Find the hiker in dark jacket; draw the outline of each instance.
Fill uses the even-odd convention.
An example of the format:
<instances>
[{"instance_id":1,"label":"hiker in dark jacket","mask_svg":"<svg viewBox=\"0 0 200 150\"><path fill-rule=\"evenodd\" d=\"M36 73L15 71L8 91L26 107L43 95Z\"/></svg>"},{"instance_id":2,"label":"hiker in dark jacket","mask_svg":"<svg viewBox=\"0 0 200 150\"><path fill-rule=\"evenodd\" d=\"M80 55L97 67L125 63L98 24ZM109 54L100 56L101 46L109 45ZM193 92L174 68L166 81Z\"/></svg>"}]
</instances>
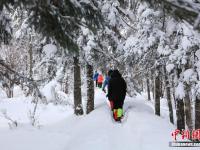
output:
<instances>
[{"instance_id":1,"label":"hiker in dark jacket","mask_svg":"<svg viewBox=\"0 0 200 150\"><path fill-rule=\"evenodd\" d=\"M118 70L114 70L111 75L111 79L109 80L108 89L108 95L107 95L111 105L111 109L113 110L113 116L116 121L120 121L122 116L123 116L123 106L126 94L126 88L127 88L125 80L122 77Z\"/></svg>"}]
</instances>

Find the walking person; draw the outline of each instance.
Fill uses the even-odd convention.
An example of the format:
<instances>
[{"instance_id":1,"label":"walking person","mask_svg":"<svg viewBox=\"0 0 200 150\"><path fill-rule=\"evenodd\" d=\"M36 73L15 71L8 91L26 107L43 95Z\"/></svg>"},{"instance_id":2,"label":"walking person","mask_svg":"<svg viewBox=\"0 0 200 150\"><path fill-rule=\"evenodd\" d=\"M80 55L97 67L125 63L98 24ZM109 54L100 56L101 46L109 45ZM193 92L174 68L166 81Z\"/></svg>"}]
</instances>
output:
<instances>
[{"instance_id":1,"label":"walking person","mask_svg":"<svg viewBox=\"0 0 200 150\"><path fill-rule=\"evenodd\" d=\"M105 91L106 85L108 88L108 84L111 77L111 73L112 75L113 70L109 70L105 79L103 83L102 91L103 90L106 94L106 89Z\"/></svg>"},{"instance_id":2,"label":"walking person","mask_svg":"<svg viewBox=\"0 0 200 150\"><path fill-rule=\"evenodd\" d=\"M110 102L111 108L113 112L113 117L115 121L121 121L121 119L123 115L123 106L126 94L126 90L127 88L125 80L123 78L118 70L114 70L111 75L111 77L108 84L108 93L107 95Z\"/></svg>"},{"instance_id":3,"label":"walking person","mask_svg":"<svg viewBox=\"0 0 200 150\"><path fill-rule=\"evenodd\" d=\"M93 79L96 83L96 87L98 87L98 78L99 74L96 70L94 76L93 74Z\"/></svg>"},{"instance_id":4,"label":"walking person","mask_svg":"<svg viewBox=\"0 0 200 150\"><path fill-rule=\"evenodd\" d=\"M98 82L97 80L98 84L98 87L101 88L102 88L103 81L104 79L102 74L99 74L98 77Z\"/></svg>"}]
</instances>

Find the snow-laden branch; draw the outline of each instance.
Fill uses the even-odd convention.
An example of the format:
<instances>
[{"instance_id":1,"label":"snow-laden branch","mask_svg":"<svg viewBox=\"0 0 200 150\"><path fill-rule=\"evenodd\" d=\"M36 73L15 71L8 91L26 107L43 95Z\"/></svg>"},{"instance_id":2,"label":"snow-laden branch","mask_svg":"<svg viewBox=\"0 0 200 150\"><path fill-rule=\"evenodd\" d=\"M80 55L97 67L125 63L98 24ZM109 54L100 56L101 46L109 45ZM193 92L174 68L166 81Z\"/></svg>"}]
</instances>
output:
<instances>
[{"instance_id":1,"label":"snow-laden branch","mask_svg":"<svg viewBox=\"0 0 200 150\"><path fill-rule=\"evenodd\" d=\"M133 29L135 32L137 29L131 25L131 24L133 24L133 22L135 22L135 21L133 21L133 19L124 10L119 7L116 7L117 10L117 9L120 15L121 15L120 17L122 21L123 21L126 25L129 26L131 29ZM124 18L127 18L129 20L130 23L128 23ZM130 24L130 23L132 23Z\"/></svg>"},{"instance_id":2,"label":"snow-laden branch","mask_svg":"<svg viewBox=\"0 0 200 150\"><path fill-rule=\"evenodd\" d=\"M110 54L102 50L104 49L102 44L99 42L98 43L98 44L100 48L95 48L94 50L100 53L104 56L111 60L115 61L118 65L121 65L121 62L118 61L113 55L114 54Z\"/></svg>"},{"instance_id":3,"label":"snow-laden branch","mask_svg":"<svg viewBox=\"0 0 200 150\"><path fill-rule=\"evenodd\" d=\"M160 2L159 3L164 5L164 9L166 9L168 13L172 14L181 19L185 20L190 23L190 24L194 26L194 28L200 30L199 20L200 8L200 3L198 2L194 2L190 0L156 0L156 2ZM144 0L148 2L149 2L153 5L157 5L154 0Z\"/></svg>"},{"instance_id":4,"label":"snow-laden branch","mask_svg":"<svg viewBox=\"0 0 200 150\"><path fill-rule=\"evenodd\" d=\"M44 103L46 103L46 99L45 98L42 94L38 88L38 87L35 81L34 80L24 76L20 74L12 69L6 64L5 64L3 60L0 60L0 66L2 66L4 68L5 72L8 72L13 74L17 77L14 79L12 79L8 76L2 71L0 69L0 74L7 78L9 80L16 84L19 84L21 80L22 81L28 83L28 86L31 86L31 88L35 89L35 93L36 95L34 96L41 98L39 99L43 100Z\"/></svg>"}]
</instances>

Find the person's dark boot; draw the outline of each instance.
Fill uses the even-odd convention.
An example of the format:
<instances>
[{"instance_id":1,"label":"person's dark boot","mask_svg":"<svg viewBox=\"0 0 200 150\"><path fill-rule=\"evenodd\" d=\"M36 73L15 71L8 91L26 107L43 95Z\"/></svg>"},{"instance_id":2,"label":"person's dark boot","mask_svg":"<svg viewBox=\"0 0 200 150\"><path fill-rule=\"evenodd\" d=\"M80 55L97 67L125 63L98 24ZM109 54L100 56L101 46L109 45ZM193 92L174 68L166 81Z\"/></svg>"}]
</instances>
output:
<instances>
[{"instance_id":1,"label":"person's dark boot","mask_svg":"<svg viewBox=\"0 0 200 150\"><path fill-rule=\"evenodd\" d=\"M121 117L119 117L114 121L119 122L121 123Z\"/></svg>"}]
</instances>

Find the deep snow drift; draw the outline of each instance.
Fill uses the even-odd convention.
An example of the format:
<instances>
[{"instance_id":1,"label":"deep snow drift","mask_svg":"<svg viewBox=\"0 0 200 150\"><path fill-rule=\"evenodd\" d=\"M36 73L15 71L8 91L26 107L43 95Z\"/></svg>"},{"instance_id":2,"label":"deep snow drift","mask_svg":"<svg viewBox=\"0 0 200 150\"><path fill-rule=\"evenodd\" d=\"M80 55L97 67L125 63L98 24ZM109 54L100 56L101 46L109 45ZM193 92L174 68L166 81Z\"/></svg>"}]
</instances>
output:
<instances>
[{"instance_id":1,"label":"deep snow drift","mask_svg":"<svg viewBox=\"0 0 200 150\"><path fill-rule=\"evenodd\" d=\"M169 147L169 142L174 140L171 136L171 132L176 128L165 119L155 116L153 110L141 95L134 98L126 98L124 108L126 112L124 122L120 124L120 123L113 122L109 108L106 99L105 94L100 90L96 88L95 99L95 110L88 115L77 117L73 114L73 109L69 106L60 106L51 104L45 105L40 104L37 113L38 128L30 126L30 121L28 118L28 110L33 109L33 105L27 99L17 98L0 100L0 110L7 110L7 115L19 122L19 126L15 128L9 129L8 124L8 120L4 119L1 112L0 119L0 150L147 150L151 149L156 150L163 150L174 149Z\"/></svg>"}]
</instances>

